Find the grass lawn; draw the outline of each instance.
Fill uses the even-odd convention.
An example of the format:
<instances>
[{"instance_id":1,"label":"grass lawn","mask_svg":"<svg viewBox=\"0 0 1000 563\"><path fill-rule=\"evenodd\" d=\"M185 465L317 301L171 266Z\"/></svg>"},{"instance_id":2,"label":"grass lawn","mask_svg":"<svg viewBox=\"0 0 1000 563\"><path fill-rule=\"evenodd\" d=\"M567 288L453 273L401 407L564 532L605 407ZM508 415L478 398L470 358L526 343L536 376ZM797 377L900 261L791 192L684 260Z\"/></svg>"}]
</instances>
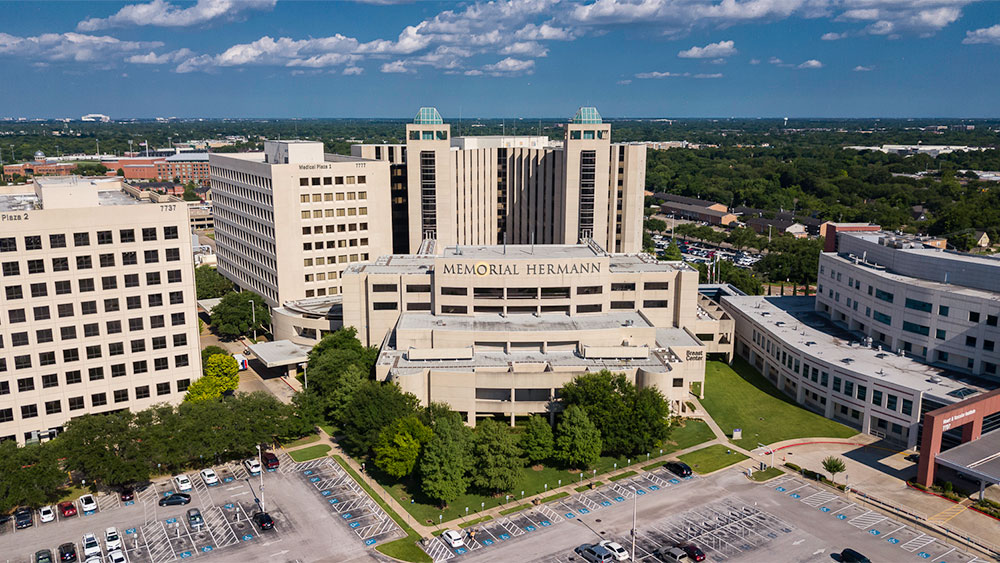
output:
<instances>
[{"instance_id":1,"label":"grass lawn","mask_svg":"<svg viewBox=\"0 0 1000 563\"><path fill-rule=\"evenodd\" d=\"M681 425L673 429L663 449L664 454L685 449L712 440L715 436L708 424L700 419L687 419L680 422Z\"/></svg>"},{"instance_id":2,"label":"grass lawn","mask_svg":"<svg viewBox=\"0 0 1000 563\"><path fill-rule=\"evenodd\" d=\"M292 448L304 445L318 441L320 438L318 434L311 434L313 435L308 435L290 442L281 445L285 448Z\"/></svg>"},{"instance_id":3,"label":"grass lawn","mask_svg":"<svg viewBox=\"0 0 1000 563\"><path fill-rule=\"evenodd\" d=\"M635 471L629 471L610 477L608 480L612 482L631 477L638 473Z\"/></svg>"},{"instance_id":4,"label":"grass lawn","mask_svg":"<svg viewBox=\"0 0 1000 563\"><path fill-rule=\"evenodd\" d=\"M751 475L751 479L755 481L760 482L766 481L778 476L784 473L783 471L775 467L769 467L768 469L761 471L756 471Z\"/></svg>"},{"instance_id":5,"label":"grass lawn","mask_svg":"<svg viewBox=\"0 0 1000 563\"><path fill-rule=\"evenodd\" d=\"M459 528L465 528L487 521L492 520L494 516L488 516L468 521L460 524Z\"/></svg>"},{"instance_id":6,"label":"grass lawn","mask_svg":"<svg viewBox=\"0 0 1000 563\"><path fill-rule=\"evenodd\" d=\"M331 446L327 444L317 444L319 445L312 446L298 450L289 452L290 457L297 462L302 462L326 456L331 449Z\"/></svg>"},{"instance_id":7,"label":"grass lawn","mask_svg":"<svg viewBox=\"0 0 1000 563\"><path fill-rule=\"evenodd\" d=\"M331 437L335 436L336 429L331 425L319 425L319 427Z\"/></svg>"},{"instance_id":8,"label":"grass lawn","mask_svg":"<svg viewBox=\"0 0 1000 563\"><path fill-rule=\"evenodd\" d=\"M821 437L848 438L855 435L857 431L799 406L775 387L744 360L737 358L732 367L723 362L715 361L706 362L706 396L702 403L715 421L727 435L731 436L733 428L742 428L742 439L733 442L747 449L756 448L759 443L769 444L794 438Z\"/></svg>"},{"instance_id":9,"label":"grass lawn","mask_svg":"<svg viewBox=\"0 0 1000 563\"><path fill-rule=\"evenodd\" d=\"M595 489L599 487L604 484L602 481L595 481L590 484L574 488L576 492L583 492L588 490Z\"/></svg>"},{"instance_id":10,"label":"grass lawn","mask_svg":"<svg viewBox=\"0 0 1000 563\"><path fill-rule=\"evenodd\" d=\"M88 487L76 486L60 489L61 495L56 504L66 501L75 500L84 494L90 493L91 491Z\"/></svg>"},{"instance_id":11,"label":"grass lawn","mask_svg":"<svg viewBox=\"0 0 1000 563\"><path fill-rule=\"evenodd\" d=\"M437 525L441 515L444 523L457 518L476 518L479 511L499 506L513 507L521 503L522 499L557 488L561 485L577 483L581 480L579 469L577 472L544 466L538 470L528 467L522 469L520 478L511 492L497 495L483 495L472 489L442 509L437 501L425 496L420 489L419 482L411 477L400 482L381 473L374 467L371 474L417 521L427 525ZM619 470L628 464L637 465L640 459L603 457L589 470L585 470L583 478L594 477L594 469L598 475L614 470L616 462Z\"/></svg>"},{"instance_id":12,"label":"grass lawn","mask_svg":"<svg viewBox=\"0 0 1000 563\"><path fill-rule=\"evenodd\" d=\"M717 444L679 456L679 459L689 465L695 473L706 474L740 462L747 459L747 456L730 449L731 453L727 454L727 447L720 444Z\"/></svg>"}]
</instances>

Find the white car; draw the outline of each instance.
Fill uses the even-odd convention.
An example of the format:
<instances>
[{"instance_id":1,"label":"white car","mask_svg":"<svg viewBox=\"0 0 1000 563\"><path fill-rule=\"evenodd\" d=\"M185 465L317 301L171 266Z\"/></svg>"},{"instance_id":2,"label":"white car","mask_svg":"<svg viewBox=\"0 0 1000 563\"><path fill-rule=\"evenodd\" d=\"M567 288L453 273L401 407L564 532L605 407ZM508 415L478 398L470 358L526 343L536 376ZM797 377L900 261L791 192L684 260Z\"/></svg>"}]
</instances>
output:
<instances>
[{"instance_id":1,"label":"white car","mask_svg":"<svg viewBox=\"0 0 1000 563\"><path fill-rule=\"evenodd\" d=\"M51 522L55 520L55 513L51 505L41 507L38 511L40 521L43 523Z\"/></svg>"},{"instance_id":2,"label":"white car","mask_svg":"<svg viewBox=\"0 0 1000 563\"><path fill-rule=\"evenodd\" d=\"M84 513L89 512L97 510L98 506L93 496L89 494L85 494L79 498L80 507Z\"/></svg>"},{"instance_id":3,"label":"white car","mask_svg":"<svg viewBox=\"0 0 1000 563\"><path fill-rule=\"evenodd\" d=\"M189 478L185 475L179 475L174 478L174 482L178 492L186 492L192 490L192 484Z\"/></svg>"},{"instance_id":4,"label":"white car","mask_svg":"<svg viewBox=\"0 0 1000 563\"><path fill-rule=\"evenodd\" d=\"M108 527L105 532L105 547L109 552L122 549L122 542L121 537L117 529L113 527Z\"/></svg>"},{"instance_id":5,"label":"white car","mask_svg":"<svg viewBox=\"0 0 1000 563\"><path fill-rule=\"evenodd\" d=\"M598 543L610 552L614 556L617 561L624 561L629 560L629 553L622 545L616 542L608 540L605 540Z\"/></svg>"},{"instance_id":6,"label":"white car","mask_svg":"<svg viewBox=\"0 0 1000 563\"><path fill-rule=\"evenodd\" d=\"M215 471L210 468L205 468L200 473L202 479L206 485L213 485L218 484L218 477Z\"/></svg>"},{"instance_id":7,"label":"white car","mask_svg":"<svg viewBox=\"0 0 1000 563\"><path fill-rule=\"evenodd\" d=\"M128 563L127 559L123 552L121 549L109 552L108 557L108 561L111 563Z\"/></svg>"},{"instance_id":8,"label":"white car","mask_svg":"<svg viewBox=\"0 0 1000 563\"><path fill-rule=\"evenodd\" d=\"M100 557L102 554L102 550L99 542L96 536L93 533L83 534L82 541L83 555L88 558L92 556Z\"/></svg>"},{"instance_id":9,"label":"white car","mask_svg":"<svg viewBox=\"0 0 1000 563\"><path fill-rule=\"evenodd\" d=\"M85 563L103 563L100 555L93 555L95 556L87 557L84 562Z\"/></svg>"},{"instance_id":10,"label":"white car","mask_svg":"<svg viewBox=\"0 0 1000 563\"><path fill-rule=\"evenodd\" d=\"M257 458L249 458L244 460L243 464L246 469L250 475L257 475L261 473L261 467L260 463Z\"/></svg>"},{"instance_id":11,"label":"white car","mask_svg":"<svg viewBox=\"0 0 1000 563\"><path fill-rule=\"evenodd\" d=\"M440 535L450 547L454 548L458 548L464 546L464 541L462 533L458 531L454 530L447 530Z\"/></svg>"}]
</instances>

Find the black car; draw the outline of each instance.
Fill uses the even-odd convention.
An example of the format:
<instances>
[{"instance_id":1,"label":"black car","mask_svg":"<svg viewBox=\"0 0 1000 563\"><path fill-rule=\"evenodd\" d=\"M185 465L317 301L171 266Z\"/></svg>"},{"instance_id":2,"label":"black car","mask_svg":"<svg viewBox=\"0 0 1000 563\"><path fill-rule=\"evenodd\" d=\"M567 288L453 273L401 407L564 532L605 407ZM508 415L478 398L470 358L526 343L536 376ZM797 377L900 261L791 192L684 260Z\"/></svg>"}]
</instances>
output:
<instances>
[{"instance_id":1,"label":"black car","mask_svg":"<svg viewBox=\"0 0 1000 563\"><path fill-rule=\"evenodd\" d=\"M686 464L682 462L676 461L670 461L665 464L666 469L675 474L681 477L687 477L692 475L692 471L690 467Z\"/></svg>"},{"instance_id":2,"label":"black car","mask_svg":"<svg viewBox=\"0 0 1000 563\"><path fill-rule=\"evenodd\" d=\"M36 551L35 556L34 563L53 563L52 554L51 550L46 549Z\"/></svg>"},{"instance_id":3,"label":"black car","mask_svg":"<svg viewBox=\"0 0 1000 563\"><path fill-rule=\"evenodd\" d=\"M273 519L265 512L257 512L252 515L253 520L262 530L266 530L273 529L274 525Z\"/></svg>"},{"instance_id":4,"label":"black car","mask_svg":"<svg viewBox=\"0 0 1000 563\"><path fill-rule=\"evenodd\" d=\"M871 561L864 555L852 549L848 548L843 550L840 554L840 561L843 563L871 563Z\"/></svg>"},{"instance_id":5,"label":"black car","mask_svg":"<svg viewBox=\"0 0 1000 563\"><path fill-rule=\"evenodd\" d=\"M266 451L261 454L261 456L264 467L270 470L273 469L277 469L279 466L279 458L272 452Z\"/></svg>"},{"instance_id":6,"label":"black car","mask_svg":"<svg viewBox=\"0 0 1000 563\"><path fill-rule=\"evenodd\" d=\"M159 500L159 506L170 506L185 505L191 502L191 495L184 493L171 493Z\"/></svg>"},{"instance_id":7,"label":"black car","mask_svg":"<svg viewBox=\"0 0 1000 563\"><path fill-rule=\"evenodd\" d=\"M72 563L77 561L76 545L72 543L65 543L60 545L58 549L60 561L68 563Z\"/></svg>"},{"instance_id":8,"label":"black car","mask_svg":"<svg viewBox=\"0 0 1000 563\"><path fill-rule=\"evenodd\" d=\"M126 502L134 500L134 490L131 488L123 488L120 493L120 499L122 502Z\"/></svg>"},{"instance_id":9,"label":"black car","mask_svg":"<svg viewBox=\"0 0 1000 563\"><path fill-rule=\"evenodd\" d=\"M33 526L33 514L31 509L26 507L22 507L15 510L14 514L15 524L17 529L27 528Z\"/></svg>"}]
</instances>

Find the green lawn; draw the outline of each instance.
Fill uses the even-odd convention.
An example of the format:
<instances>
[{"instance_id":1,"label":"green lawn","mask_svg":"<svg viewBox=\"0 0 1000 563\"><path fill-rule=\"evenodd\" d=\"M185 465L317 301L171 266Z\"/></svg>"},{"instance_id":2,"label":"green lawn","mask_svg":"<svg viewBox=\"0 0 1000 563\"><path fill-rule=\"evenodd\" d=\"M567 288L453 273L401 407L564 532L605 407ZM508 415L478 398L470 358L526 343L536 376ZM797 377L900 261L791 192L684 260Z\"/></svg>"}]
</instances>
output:
<instances>
[{"instance_id":1,"label":"green lawn","mask_svg":"<svg viewBox=\"0 0 1000 563\"><path fill-rule=\"evenodd\" d=\"M751 475L751 479L755 481L760 482L766 481L778 476L784 473L783 471L775 467L769 467L768 469L761 471L756 471Z\"/></svg>"},{"instance_id":2,"label":"green lawn","mask_svg":"<svg viewBox=\"0 0 1000 563\"><path fill-rule=\"evenodd\" d=\"M687 419L680 422L681 425L673 429L663 450L664 454L685 449L712 440L715 436L708 424L700 419Z\"/></svg>"},{"instance_id":3,"label":"green lawn","mask_svg":"<svg viewBox=\"0 0 1000 563\"><path fill-rule=\"evenodd\" d=\"M748 457L732 449L727 455L727 447L720 444L715 444L680 456L679 459L690 466L694 472L701 474L707 474L747 459Z\"/></svg>"},{"instance_id":4,"label":"green lawn","mask_svg":"<svg viewBox=\"0 0 1000 563\"><path fill-rule=\"evenodd\" d=\"M626 471L626 472L610 477L608 480L612 482L631 477L638 473L635 471Z\"/></svg>"},{"instance_id":5,"label":"green lawn","mask_svg":"<svg viewBox=\"0 0 1000 563\"><path fill-rule=\"evenodd\" d=\"M302 462L326 456L331 449L331 446L327 444L319 444L317 445L289 452L290 457L297 462Z\"/></svg>"},{"instance_id":6,"label":"green lawn","mask_svg":"<svg viewBox=\"0 0 1000 563\"><path fill-rule=\"evenodd\" d=\"M313 435L308 435L290 442L288 443L282 444L284 448L292 448L305 445L311 443L318 441L321 437L317 434L311 434Z\"/></svg>"},{"instance_id":7,"label":"green lawn","mask_svg":"<svg viewBox=\"0 0 1000 563\"><path fill-rule=\"evenodd\" d=\"M706 396L702 403L712 417L727 435L731 436L733 428L742 428L742 439L733 442L747 449L756 448L759 443L769 444L794 438L821 437L848 438L855 435L857 431L799 406L787 397L742 359L737 358L731 367L723 362L715 361L706 362Z\"/></svg>"}]
</instances>

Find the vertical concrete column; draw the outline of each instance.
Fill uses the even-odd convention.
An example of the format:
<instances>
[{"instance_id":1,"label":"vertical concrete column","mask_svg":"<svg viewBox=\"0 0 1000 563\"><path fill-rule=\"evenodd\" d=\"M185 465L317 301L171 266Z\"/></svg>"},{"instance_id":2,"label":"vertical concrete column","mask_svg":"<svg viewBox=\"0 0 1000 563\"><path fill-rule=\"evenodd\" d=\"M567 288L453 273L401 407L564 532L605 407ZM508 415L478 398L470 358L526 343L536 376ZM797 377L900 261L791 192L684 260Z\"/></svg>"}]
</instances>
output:
<instances>
[{"instance_id":1,"label":"vertical concrete column","mask_svg":"<svg viewBox=\"0 0 1000 563\"><path fill-rule=\"evenodd\" d=\"M979 439L982 432L982 428L983 418L980 416L966 424L962 428L962 443Z\"/></svg>"},{"instance_id":2,"label":"vertical concrete column","mask_svg":"<svg viewBox=\"0 0 1000 563\"><path fill-rule=\"evenodd\" d=\"M928 413L924 417L922 439L918 466L917 481L923 485L928 486L933 484L935 469L935 459L941 448L942 429L937 417L934 417Z\"/></svg>"},{"instance_id":3,"label":"vertical concrete column","mask_svg":"<svg viewBox=\"0 0 1000 563\"><path fill-rule=\"evenodd\" d=\"M827 402L825 407L824 416L829 419L833 418L835 411L835 403L832 398L832 396L827 397Z\"/></svg>"}]
</instances>

